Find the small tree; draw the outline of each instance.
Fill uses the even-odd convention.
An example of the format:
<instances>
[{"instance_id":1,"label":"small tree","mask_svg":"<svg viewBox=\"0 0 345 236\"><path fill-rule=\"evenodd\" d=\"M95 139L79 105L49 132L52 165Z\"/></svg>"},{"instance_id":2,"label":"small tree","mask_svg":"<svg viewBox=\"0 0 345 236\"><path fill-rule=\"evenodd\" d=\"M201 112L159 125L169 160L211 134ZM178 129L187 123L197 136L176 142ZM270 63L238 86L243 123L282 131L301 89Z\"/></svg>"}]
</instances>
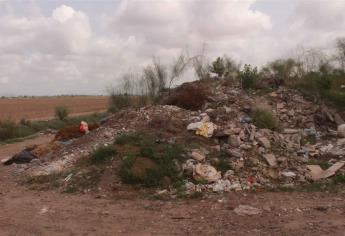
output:
<instances>
[{"instance_id":1,"label":"small tree","mask_svg":"<svg viewBox=\"0 0 345 236\"><path fill-rule=\"evenodd\" d=\"M67 107L65 106L59 106L55 107L55 117L60 120L64 120L68 117L69 113L69 111Z\"/></svg>"},{"instance_id":2,"label":"small tree","mask_svg":"<svg viewBox=\"0 0 345 236\"><path fill-rule=\"evenodd\" d=\"M159 62L158 60L154 59L152 65L149 65L145 67L143 71L142 80L145 81L148 92L148 94L152 100L154 100L161 96L161 95L165 88L167 83L168 73L167 75L166 67Z\"/></svg>"},{"instance_id":3,"label":"small tree","mask_svg":"<svg viewBox=\"0 0 345 236\"><path fill-rule=\"evenodd\" d=\"M173 82L176 80L181 76L187 67L189 61L188 56L186 56L182 51L181 53L175 62L172 64L171 71L169 78L169 83L168 87L170 91Z\"/></svg>"},{"instance_id":4,"label":"small tree","mask_svg":"<svg viewBox=\"0 0 345 236\"><path fill-rule=\"evenodd\" d=\"M243 70L239 72L239 76L241 81L242 88L244 89L248 89L255 88L256 83L259 78L257 67L252 68L251 65L245 64Z\"/></svg>"},{"instance_id":5,"label":"small tree","mask_svg":"<svg viewBox=\"0 0 345 236\"><path fill-rule=\"evenodd\" d=\"M275 88L276 87L278 87L286 82L294 82L298 79L303 75L302 66L302 64L293 59L278 59L270 63L261 69L260 74L265 78L270 78L273 80Z\"/></svg>"},{"instance_id":6,"label":"small tree","mask_svg":"<svg viewBox=\"0 0 345 236\"><path fill-rule=\"evenodd\" d=\"M337 54L337 59L339 62L342 70L345 70L345 38L338 38L336 43L338 52L337 51L338 56Z\"/></svg>"},{"instance_id":7,"label":"small tree","mask_svg":"<svg viewBox=\"0 0 345 236\"><path fill-rule=\"evenodd\" d=\"M210 66L210 72L217 74L218 77L221 78L222 78L223 75L225 71L224 59L220 57L218 57L212 64L212 66Z\"/></svg>"},{"instance_id":8,"label":"small tree","mask_svg":"<svg viewBox=\"0 0 345 236\"><path fill-rule=\"evenodd\" d=\"M225 70L224 71L224 77L226 78L237 77L238 74L240 70L240 64L235 62L236 61L227 56L225 56L223 57Z\"/></svg>"}]
</instances>

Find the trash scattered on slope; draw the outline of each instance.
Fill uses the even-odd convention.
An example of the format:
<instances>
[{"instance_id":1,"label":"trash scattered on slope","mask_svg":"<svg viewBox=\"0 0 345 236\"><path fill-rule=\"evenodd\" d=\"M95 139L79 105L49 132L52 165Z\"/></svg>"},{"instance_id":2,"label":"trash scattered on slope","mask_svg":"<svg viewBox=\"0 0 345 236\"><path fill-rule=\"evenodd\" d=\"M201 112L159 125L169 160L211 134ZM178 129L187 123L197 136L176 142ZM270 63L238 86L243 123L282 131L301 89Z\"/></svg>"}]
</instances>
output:
<instances>
[{"instance_id":1,"label":"trash scattered on slope","mask_svg":"<svg viewBox=\"0 0 345 236\"><path fill-rule=\"evenodd\" d=\"M87 122L83 121L81 121L80 125L79 130L81 133L85 133L85 134L89 133L89 130Z\"/></svg>"},{"instance_id":2,"label":"trash scattered on slope","mask_svg":"<svg viewBox=\"0 0 345 236\"><path fill-rule=\"evenodd\" d=\"M187 130L192 130L196 131L196 134L199 135L209 138L212 137L213 133L216 128L216 126L214 123L210 122L194 122L196 123L192 123L187 126Z\"/></svg>"},{"instance_id":3,"label":"trash scattered on slope","mask_svg":"<svg viewBox=\"0 0 345 236\"><path fill-rule=\"evenodd\" d=\"M33 159L37 159L38 157L32 153L32 150L35 148L26 148L24 150L8 159L3 162L4 165L10 165L14 163L19 164L28 163L32 161Z\"/></svg>"}]
</instances>

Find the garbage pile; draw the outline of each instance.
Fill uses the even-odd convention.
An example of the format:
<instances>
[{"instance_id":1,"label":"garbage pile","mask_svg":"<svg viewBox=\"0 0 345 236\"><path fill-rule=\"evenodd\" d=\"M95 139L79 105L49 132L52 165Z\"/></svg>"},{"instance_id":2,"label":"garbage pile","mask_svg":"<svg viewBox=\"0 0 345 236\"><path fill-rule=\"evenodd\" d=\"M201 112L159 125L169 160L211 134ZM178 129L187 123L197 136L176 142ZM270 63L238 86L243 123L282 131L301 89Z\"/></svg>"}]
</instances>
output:
<instances>
[{"instance_id":1,"label":"garbage pile","mask_svg":"<svg viewBox=\"0 0 345 236\"><path fill-rule=\"evenodd\" d=\"M323 180L345 171L345 128L344 115L324 106L315 104L304 99L302 95L295 91L282 88L270 93L262 94L249 93L237 87L226 85L219 81L215 81L208 87L213 92L205 102L202 109L198 111L186 110L175 106L163 105L150 106L138 109L130 109L121 111L110 117L100 126L90 132L85 135L74 138L70 143L64 143L39 165L30 163L25 172L31 175L46 175L65 170L72 167L78 159L88 155L99 146L111 144L120 134L137 131L158 133L161 142L175 142L183 144L188 148L188 154L185 161L181 164L180 168L185 179L185 187L188 192L216 192L237 191L250 189L273 188L280 186L292 186ZM264 109L269 111L276 117L280 127L274 130L256 127L253 115L257 109ZM199 142L198 148L188 146L191 141ZM224 164L227 168L219 169L219 163Z\"/></svg>"},{"instance_id":2,"label":"garbage pile","mask_svg":"<svg viewBox=\"0 0 345 236\"><path fill-rule=\"evenodd\" d=\"M191 123L187 126L187 130L193 130L195 135L201 135L208 138L212 137L217 144L217 148L228 155L228 162L231 169L220 175L211 164L220 160L208 159L202 150L193 150L190 154L190 158L183 166L185 172L190 174L196 182L203 180L202 184L189 181L185 185L188 191L210 191L217 192L284 186L291 186L329 178L339 172L344 173L345 155L345 123L341 116L333 110L317 105L305 100L302 96L295 91L282 89L260 97L254 95L250 96L242 90L218 86L215 94L214 103L207 104L204 110L192 118ZM261 106L273 113L278 119L281 126L279 131L274 131L267 129L260 129L253 124L252 111ZM329 168L324 170L317 163L327 164Z\"/></svg>"}]
</instances>

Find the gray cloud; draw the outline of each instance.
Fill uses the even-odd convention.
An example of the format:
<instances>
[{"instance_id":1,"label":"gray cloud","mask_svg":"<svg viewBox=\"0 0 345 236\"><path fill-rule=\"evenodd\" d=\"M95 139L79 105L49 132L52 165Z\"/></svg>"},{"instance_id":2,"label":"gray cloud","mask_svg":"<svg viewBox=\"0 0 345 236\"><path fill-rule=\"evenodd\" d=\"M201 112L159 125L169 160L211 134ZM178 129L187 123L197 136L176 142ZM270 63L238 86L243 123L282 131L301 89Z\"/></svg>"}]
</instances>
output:
<instances>
[{"instance_id":1,"label":"gray cloud","mask_svg":"<svg viewBox=\"0 0 345 236\"><path fill-rule=\"evenodd\" d=\"M319 45L329 44L335 37L342 36L345 23L345 2L340 0L326 1L319 0L311 1L298 1L288 21L278 27L268 13L261 12L252 8L256 0L235 0L231 1L213 0L191 0L187 1L165 0L158 1L150 0L121 0L119 5L114 3L113 13L95 16L64 4L52 10L50 14L43 14L37 4L31 2L26 14L16 14L16 8L11 6L11 2L0 2L6 9L0 15L0 94L38 94L81 93L95 94L104 93L106 85L116 82L118 77L126 71L139 69L155 56L168 60L177 55L182 48L187 48L192 54L199 52L204 43L208 53L211 58L220 55L227 54L239 60L259 65L267 61L290 52L295 47L302 44Z\"/></svg>"}]
</instances>

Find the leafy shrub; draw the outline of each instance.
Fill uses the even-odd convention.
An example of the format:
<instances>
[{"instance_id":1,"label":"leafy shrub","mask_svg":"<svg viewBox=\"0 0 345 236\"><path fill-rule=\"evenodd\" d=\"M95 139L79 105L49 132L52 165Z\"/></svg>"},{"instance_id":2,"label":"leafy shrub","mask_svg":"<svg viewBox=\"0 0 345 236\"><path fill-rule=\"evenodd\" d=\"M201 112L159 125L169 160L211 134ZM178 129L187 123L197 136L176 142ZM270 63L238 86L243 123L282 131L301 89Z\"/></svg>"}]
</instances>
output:
<instances>
[{"instance_id":1,"label":"leafy shrub","mask_svg":"<svg viewBox=\"0 0 345 236\"><path fill-rule=\"evenodd\" d=\"M99 148L92 153L90 160L92 164L102 164L107 162L111 160L111 159L117 152L114 146L103 146Z\"/></svg>"},{"instance_id":2,"label":"leafy shrub","mask_svg":"<svg viewBox=\"0 0 345 236\"><path fill-rule=\"evenodd\" d=\"M176 163L177 160L182 160L184 151L183 148L177 145L157 144L154 137L148 136L143 134L131 133L132 134L123 135L118 138L116 142L117 145L130 145L137 148L129 150L138 150L131 153L126 153L126 157L123 161L120 171L120 175L123 182L129 184L140 184L147 187L156 187L164 184L167 179L171 182L175 182L180 180L179 173Z\"/></svg>"},{"instance_id":3,"label":"leafy shrub","mask_svg":"<svg viewBox=\"0 0 345 236\"><path fill-rule=\"evenodd\" d=\"M268 80L270 86L274 88L277 88L282 85L288 84L296 81L296 80L301 78L303 73L302 68L302 64L299 62L293 59L278 59L270 63L261 69L260 73L264 79L264 80Z\"/></svg>"},{"instance_id":4,"label":"leafy shrub","mask_svg":"<svg viewBox=\"0 0 345 236\"><path fill-rule=\"evenodd\" d=\"M68 117L69 113L69 111L67 107L65 106L59 106L55 107L55 117L60 120L64 120Z\"/></svg>"},{"instance_id":5,"label":"leafy shrub","mask_svg":"<svg viewBox=\"0 0 345 236\"><path fill-rule=\"evenodd\" d=\"M217 74L217 75L220 79L223 75L225 71L225 67L223 58L219 57L212 63L212 66L210 66L210 72Z\"/></svg>"},{"instance_id":6,"label":"leafy shrub","mask_svg":"<svg viewBox=\"0 0 345 236\"><path fill-rule=\"evenodd\" d=\"M15 122L10 120L6 120L4 121L0 121L0 140L3 141L7 139L10 139L15 137L16 136L17 126Z\"/></svg>"},{"instance_id":7,"label":"leafy shrub","mask_svg":"<svg viewBox=\"0 0 345 236\"><path fill-rule=\"evenodd\" d=\"M239 77L241 81L242 87L244 89L254 89L259 78L257 67L252 68L250 65L246 64L245 63L243 70L239 72Z\"/></svg>"},{"instance_id":8,"label":"leafy shrub","mask_svg":"<svg viewBox=\"0 0 345 236\"><path fill-rule=\"evenodd\" d=\"M21 124L19 125L28 126L30 127L31 125L31 121L24 118L22 118L19 123Z\"/></svg>"},{"instance_id":9,"label":"leafy shrub","mask_svg":"<svg viewBox=\"0 0 345 236\"><path fill-rule=\"evenodd\" d=\"M279 125L277 120L270 111L265 110L261 109L258 109L254 112L253 117L253 122L257 127L262 128L273 130L277 130L279 129Z\"/></svg>"},{"instance_id":10,"label":"leafy shrub","mask_svg":"<svg viewBox=\"0 0 345 236\"><path fill-rule=\"evenodd\" d=\"M331 70L324 67L320 67L320 71L307 73L295 86L298 90L302 92L305 96L311 99L322 101L326 103L337 107L342 110L344 110L345 104L345 91L341 89L341 85L345 83L345 76L344 72L335 70Z\"/></svg>"}]
</instances>

